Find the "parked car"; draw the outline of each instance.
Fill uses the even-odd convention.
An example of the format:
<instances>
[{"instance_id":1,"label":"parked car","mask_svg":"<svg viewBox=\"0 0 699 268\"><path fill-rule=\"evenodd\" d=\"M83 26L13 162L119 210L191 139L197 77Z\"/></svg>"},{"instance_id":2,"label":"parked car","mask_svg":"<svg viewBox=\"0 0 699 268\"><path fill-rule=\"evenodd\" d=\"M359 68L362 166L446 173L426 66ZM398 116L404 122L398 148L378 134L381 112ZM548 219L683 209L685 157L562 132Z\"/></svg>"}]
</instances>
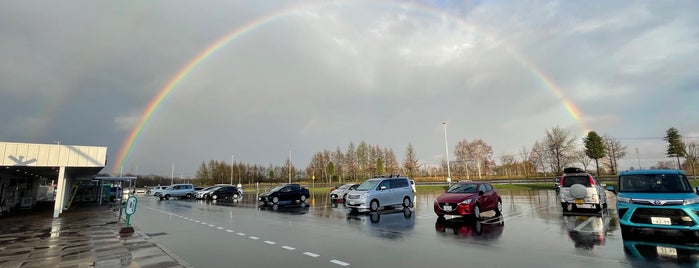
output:
<instances>
[{"instance_id":1,"label":"parked car","mask_svg":"<svg viewBox=\"0 0 699 268\"><path fill-rule=\"evenodd\" d=\"M156 186L151 189L149 194L160 197L164 191L169 187L167 186Z\"/></svg>"},{"instance_id":2,"label":"parked car","mask_svg":"<svg viewBox=\"0 0 699 268\"><path fill-rule=\"evenodd\" d=\"M221 186L215 188L207 194L207 198L214 200L229 199L236 200L242 196L242 193L234 186Z\"/></svg>"},{"instance_id":3,"label":"parked car","mask_svg":"<svg viewBox=\"0 0 699 268\"><path fill-rule=\"evenodd\" d=\"M347 194L346 203L352 213L367 210L373 212L377 211L381 208L396 206L402 206L404 208L413 207L414 194L408 178L397 175L386 177L376 177L368 180L359 185L356 189Z\"/></svg>"},{"instance_id":4,"label":"parked car","mask_svg":"<svg viewBox=\"0 0 699 268\"><path fill-rule=\"evenodd\" d=\"M262 205L285 205L297 203L305 203L310 196L309 189L302 187L298 184L281 184L271 189L271 190L260 195L258 199Z\"/></svg>"},{"instance_id":5,"label":"parked car","mask_svg":"<svg viewBox=\"0 0 699 268\"><path fill-rule=\"evenodd\" d=\"M164 190L160 195L160 200L167 199L174 197L191 199L195 197L195 192L193 184L175 184Z\"/></svg>"},{"instance_id":6,"label":"parked car","mask_svg":"<svg viewBox=\"0 0 699 268\"><path fill-rule=\"evenodd\" d=\"M474 219L479 219L481 216L481 212L494 210L496 215L500 215L502 211L502 201L498 193L490 183L483 182L461 181L450 186L447 191L435 199L433 208L438 217L442 218L446 215L468 216Z\"/></svg>"},{"instance_id":7,"label":"parked car","mask_svg":"<svg viewBox=\"0 0 699 268\"><path fill-rule=\"evenodd\" d=\"M222 186L209 186L211 187L207 187L200 190L195 191L195 195L196 199L207 199L210 192Z\"/></svg>"},{"instance_id":8,"label":"parked car","mask_svg":"<svg viewBox=\"0 0 699 268\"><path fill-rule=\"evenodd\" d=\"M137 188L136 190L136 194L142 194L146 193L146 188Z\"/></svg>"},{"instance_id":9,"label":"parked car","mask_svg":"<svg viewBox=\"0 0 699 268\"><path fill-rule=\"evenodd\" d=\"M619 172L617 188L611 186L607 188L617 195L617 208L622 238L627 239L631 237L639 230L655 230L678 231L696 238L699 231L699 217L697 213L699 209L699 196L692 188L684 172L680 170L635 170Z\"/></svg>"},{"instance_id":10,"label":"parked car","mask_svg":"<svg viewBox=\"0 0 699 268\"><path fill-rule=\"evenodd\" d=\"M351 184L345 184L338 187L331 191L330 196L331 202L340 202L344 203L345 201L346 195L351 191L356 189L359 185L360 184L353 184L349 183Z\"/></svg>"},{"instance_id":11,"label":"parked car","mask_svg":"<svg viewBox=\"0 0 699 268\"><path fill-rule=\"evenodd\" d=\"M601 211L607 207L606 192L601 183L589 173L564 173L561 177L559 194L560 202L564 212L569 212L579 208L594 209L598 211ZM583 170L575 168L574 171L579 172Z\"/></svg>"}]
</instances>

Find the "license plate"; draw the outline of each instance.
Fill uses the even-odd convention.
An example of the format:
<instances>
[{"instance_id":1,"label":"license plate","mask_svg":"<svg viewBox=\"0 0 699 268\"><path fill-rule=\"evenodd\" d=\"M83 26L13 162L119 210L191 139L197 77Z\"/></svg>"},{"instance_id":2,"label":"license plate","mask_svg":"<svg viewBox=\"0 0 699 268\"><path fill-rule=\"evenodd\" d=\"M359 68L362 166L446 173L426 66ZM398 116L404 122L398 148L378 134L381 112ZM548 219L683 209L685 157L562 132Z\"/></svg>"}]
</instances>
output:
<instances>
[{"instance_id":1,"label":"license plate","mask_svg":"<svg viewBox=\"0 0 699 268\"><path fill-rule=\"evenodd\" d=\"M665 225L671 225L671 219L666 217L651 217L651 222L652 224Z\"/></svg>"},{"instance_id":2,"label":"license plate","mask_svg":"<svg viewBox=\"0 0 699 268\"><path fill-rule=\"evenodd\" d=\"M575 199L574 202L576 204L584 204L584 199Z\"/></svg>"},{"instance_id":3,"label":"license plate","mask_svg":"<svg viewBox=\"0 0 699 268\"><path fill-rule=\"evenodd\" d=\"M675 248L658 246L657 248L657 252L658 256L665 257L676 258L677 256L677 249Z\"/></svg>"},{"instance_id":4,"label":"license plate","mask_svg":"<svg viewBox=\"0 0 699 268\"><path fill-rule=\"evenodd\" d=\"M452 207L449 205L444 205L443 208L444 210L448 211L452 210Z\"/></svg>"}]
</instances>

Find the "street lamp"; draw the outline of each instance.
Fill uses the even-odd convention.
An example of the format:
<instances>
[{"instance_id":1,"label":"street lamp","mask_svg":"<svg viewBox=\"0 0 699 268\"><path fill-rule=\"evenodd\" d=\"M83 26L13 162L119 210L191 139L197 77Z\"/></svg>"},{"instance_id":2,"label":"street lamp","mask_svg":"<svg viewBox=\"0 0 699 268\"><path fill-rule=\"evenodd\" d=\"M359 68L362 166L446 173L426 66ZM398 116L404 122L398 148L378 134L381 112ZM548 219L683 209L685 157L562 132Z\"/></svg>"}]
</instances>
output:
<instances>
[{"instance_id":1,"label":"street lamp","mask_svg":"<svg viewBox=\"0 0 699 268\"><path fill-rule=\"evenodd\" d=\"M447 141L447 137L446 122L443 122L444 132L445 142L445 146L447 170L448 174L447 175L447 182L450 186L451 180L450 166L449 157L449 153Z\"/></svg>"},{"instance_id":2,"label":"street lamp","mask_svg":"<svg viewBox=\"0 0 699 268\"><path fill-rule=\"evenodd\" d=\"M234 159L234 155L232 155L231 167L230 182L231 186L233 183L233 171Z\"/></svg>"}]
</instances>

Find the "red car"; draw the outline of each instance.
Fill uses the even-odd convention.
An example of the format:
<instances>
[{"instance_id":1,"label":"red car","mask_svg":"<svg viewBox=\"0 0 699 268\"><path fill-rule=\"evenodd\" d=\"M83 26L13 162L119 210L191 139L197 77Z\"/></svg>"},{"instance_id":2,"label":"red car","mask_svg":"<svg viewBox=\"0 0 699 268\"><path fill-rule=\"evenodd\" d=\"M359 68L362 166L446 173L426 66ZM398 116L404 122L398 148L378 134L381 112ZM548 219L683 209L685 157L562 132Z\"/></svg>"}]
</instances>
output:
<instances>
[{"instance_id":1,"label":"red car","mask_svg":"<svg viewBox=\"0 0 699 268\"><path fill-rule=\"evenodd\" d=\"M494 210L496 215L500 215L502 210L502 202L500 196L490 183L482 182L462 181L450 186L448 190L437 198L434 203L434 211L441 219L445 215L449 215L468 216L474 219L479 219L481 212L486 211Z\"/></svg>"}]
</instances>

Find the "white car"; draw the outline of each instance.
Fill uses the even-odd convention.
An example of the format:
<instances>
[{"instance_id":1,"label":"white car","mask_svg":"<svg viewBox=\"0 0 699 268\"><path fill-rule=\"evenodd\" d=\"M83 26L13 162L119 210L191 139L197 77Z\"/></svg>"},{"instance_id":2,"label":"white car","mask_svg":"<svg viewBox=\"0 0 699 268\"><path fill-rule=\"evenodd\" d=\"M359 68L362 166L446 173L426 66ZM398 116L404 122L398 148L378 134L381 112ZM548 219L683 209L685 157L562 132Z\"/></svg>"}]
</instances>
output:
<instances>
[{"instance_id":1,"label":"white car","mask_svg":"<svg viewBox=\"0 0 699 268\"><path fill-rule=\"evenodd\" d=\"M157 196L160 197L164 191L169 187L167 186L155 186L150 192L153 196Z\"/></svg>"},{"instance_id":2,"label":"white car","mask_svg":"<svg viewBox=\"0 0 699 268\"><path fill-rule=\"evenodd\" d=\"M377 177L368 180L361 184L354 190L348 193L346 199L347 203L346 205L350 208L350 212L354 213L367 210L372 212L376 212L380 208L399 206L406 208L413 207L414 193L408 177L392 176L390 177Z\"/></svg>"}]
</instances>

